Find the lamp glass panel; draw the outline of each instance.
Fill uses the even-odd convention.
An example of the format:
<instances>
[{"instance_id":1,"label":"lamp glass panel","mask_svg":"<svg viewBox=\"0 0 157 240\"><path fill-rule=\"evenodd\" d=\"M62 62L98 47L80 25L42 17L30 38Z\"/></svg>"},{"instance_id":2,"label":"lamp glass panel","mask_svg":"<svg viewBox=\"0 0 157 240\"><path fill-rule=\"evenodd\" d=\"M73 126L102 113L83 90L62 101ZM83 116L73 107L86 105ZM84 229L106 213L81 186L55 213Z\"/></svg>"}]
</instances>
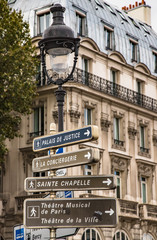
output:
<instances>
[{"instance_id":1,"label":"lamp glass panel","mask_svg":"<svg viewBox=\"0 0 157 240\"><path fill-rule=\"evenodd\" d=\"M60 74L66 72L68 70L69 66L69 54L67 55L63 55L57 56L53 55L49 55L50 57L50 62L52 70L55 71L55 72Z\"/></svg>"}]
</instances>

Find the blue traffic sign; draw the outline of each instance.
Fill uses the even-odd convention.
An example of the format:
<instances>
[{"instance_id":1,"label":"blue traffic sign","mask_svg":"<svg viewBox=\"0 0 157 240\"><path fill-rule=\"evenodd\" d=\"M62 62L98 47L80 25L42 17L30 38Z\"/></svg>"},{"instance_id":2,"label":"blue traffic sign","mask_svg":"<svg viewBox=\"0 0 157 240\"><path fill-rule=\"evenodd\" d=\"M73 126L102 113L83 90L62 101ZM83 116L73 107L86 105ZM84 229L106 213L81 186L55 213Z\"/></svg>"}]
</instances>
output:
<instances>
[{"instance_id":1,"label":"blue traffic sign","mask_svg":"<svg viewBox=\"0 0 157 240\"><path fill-rule=\"evenodd\" d=\"M88 126L83 128L70 131L63 132L57 133L59 134L45 136L41 137L35 138L33 142L33 150L35 151L39 151L52 148L57 148L63 146L67 146L79 143L80 142L84 142L98 139L98 127L96 126Z\"/></svg>"}]
</instances>

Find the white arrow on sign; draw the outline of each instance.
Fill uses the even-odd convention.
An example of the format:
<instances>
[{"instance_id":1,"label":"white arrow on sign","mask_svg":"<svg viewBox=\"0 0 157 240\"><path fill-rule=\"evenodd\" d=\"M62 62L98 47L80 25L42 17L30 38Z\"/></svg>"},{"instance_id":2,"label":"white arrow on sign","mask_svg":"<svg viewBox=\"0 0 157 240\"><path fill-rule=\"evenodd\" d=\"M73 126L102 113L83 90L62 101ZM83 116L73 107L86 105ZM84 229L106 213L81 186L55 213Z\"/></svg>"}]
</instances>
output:
<instances>
[{"instance_id":1,"label":"white arrow on sign","mask_svg":"<svg viewBox=\"0 0 157 240\"><path fill-rule=\"evenodd\" d=\"M88 159L90 159L91 155L89 151L86 155L83 156L86 157Z\"/></svg>"},{"instance_id":2,"label":"white arrow on sign","mask_svg":"<svg viewBox=\"0 0 157 240\"><path fill-rule=\"evenodd\" d=\"M105 185L105 182L108 186L113 182L108 178L107 177L107 181L103 181L102 183L104 183Z\"/></svg>"},{"instance_id":3,"label":"white arrow on sign","mask_svg":"<svg viewBox=\"0 0 157 240\"><path fill-rule=\"evenodd\" d=\"M83 134L86 135L87 135L87 138L90 134L90 132L87 128L87 131Z\"/></svg>"},{"instance_id":4,"label":"white arrow on sign","mask_svg":"<svg viewBox=\"0 0 157 240\"><path fill-rule=\"evenodd\" d=\"M110 216L114 214L114 210L112 209L105 211L105 213L110 215Z\"/></svg>"}]
</instances>

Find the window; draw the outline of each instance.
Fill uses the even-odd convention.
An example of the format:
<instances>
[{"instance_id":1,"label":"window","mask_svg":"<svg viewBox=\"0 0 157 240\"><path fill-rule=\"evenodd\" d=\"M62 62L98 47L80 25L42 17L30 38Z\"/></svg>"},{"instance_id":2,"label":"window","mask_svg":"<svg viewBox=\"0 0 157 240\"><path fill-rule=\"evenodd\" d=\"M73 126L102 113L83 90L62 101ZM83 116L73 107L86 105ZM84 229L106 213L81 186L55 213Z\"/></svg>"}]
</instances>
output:
<instances>
[{"instance_id":1,"label":"window","mask_svg":"<svg viewBox=\"0 0 157 240\"><path fill-rule=\"evenodd\" d=\"M137 97L136 95L137 99L137 104L138 104L142 105L143 103L143 97L142 96L143 92L144 88L143 90L144 86L144 83L142 81L138 80L136 82L136 87Z\"/></svg>"},{"instance_id":2,"label":"window","mask_svg":"<svg viewBox=\"0 0 157 240\"><path fill-rule=\"evenodd\" d=\"M100 237L98 232L93 229L89 228L91 229L88 229L84 232L82 236L82 240L100 240Z\"/></svg>"},{"instance_id":3,"label":"window","mask_svg":"<svg viewBox=\"0 0 157 240\"><path fill-rule=\"evenodd\" d=\"M99 7L103 8L103 7L99 0L95 0L95 2Z\"/></svg>"},{"instance_id":4,"label":"window","mask_svg":"<svg viewBox=\"0 0 157 240\"><path fill-rule=\"evenodd\" d=\"M84 125L91 125L92 123L92 109L88 108L85 108L84 111Z\"/></svg>"},{"instance_id":5,"label":"window","mask_svg":"<svg viewBox=\"0 0 157 240\"><path fill-rule=\"evenodd\" d=\"M141 85L144 84L140 81L138 80L136 81L137 85L137 92L141 94L142 94L143 90L143 86Z\"/></svg>"},{"instance_id":6,"label":"window","mask_svg":"<svg viewBox=\"0 0 157 240\"><path fill-rule=\"evenodd\" d=\"M115 141L119 141L120 139L120 119L115 117L114 120L114 139Z\"/></svg>"},{"instance_id":7,"label":"window","mask_svg":"<svg viewBox=\"0 0 157 240\"><path fill-rule=\"evenodd\" d=\"M44 177L45 176L45 172L34 172L33 175L33 177Z\"/></svg>"},{"instance_id":8,"label":"window","mask_svg":"<svg viewBox=\"0 0 157 240\"><path fill-rule=\"evenodd\" d=\"M138 127L137 125L138 133L137 137L138 139L138 155L150 158L151 157L150 152L150 146L151 148L150 139L150 135L151 137L150 130L150 125L149 121L145 120L141 118L139 118L138 121Z\"/></svg>"},{"instance_id":9,"label":"window","mask_svg":"<svg viewBox=\"0 0 157 240\"><path fill-rule=\"evenodd\" d=\"M127 150L125 148L125 125L126 127L125 120L124 113L123 113L120 111L116 110L112 110L111 121L112 125L111 123L111 129L112 133L111 138L112 136L112 148L115 148L123 151Z\"/></svg>"},{"instance_id":10,"label":"window","mask_svg":"<svg viewBox=\"0 0 157 240\"><path fill-rule=\"evenodd\" d=\"M114 174L116 177L116 187L117 185L116 190L116 197L119 198L121 197L121 188L120 184L121 186L120 172L119 171L115 171Z\"/></svg>"},{"instance_id":11,"label":"window","mask_svg":"<svg viewBox=\"0 0 157 240\"><path fill-rule=\"evenodd\" d=\"M150 34L150 33L144 24L139 22L139 23L142 28L146 33Z\"/></svg>"},{"instance_id":12,"label":"window","mask_svg":"<svg viewBox=\"0 0 157 240\"><path fill-rule=\"evenodd\" d=\"M84 84L88 85L89 79L89 60L86 58L82 57L82 72L83 70L82 75L82 80Z\"/></svg>"},{"instance_id":13,"label":"window","mask_svg":"<svg viewBox=\"0 0 157 240\"><path fill-rule=\"evenodd\" d=\"M86 17L85 19L86 16L85 15L80 13L76 13L77 27L77 32L78 36L85 36L85 21Z\"/></svg>"},{"instance_id":14,"label":"window","mask_svg":"<svg viewBox=\"0 0 157 240\"><path fill-rule=\"evenodd\" d=\"M118 12L122 19L126 21L127 23L127 20L123 13L116 9L117 13Z\"/></svg>"},{"instance_id":15,"label":"window","mask_svg":"<svg viewBox=\"0 0 157 240\"><path fill-rule=\"evenodd\" d=\"M120 231L119 231L114 235L113 240L129 240L128 236L124 233L126 232Z\"/></svg>"},{"instance_id":16,"label":"window","mask_svg":"<svg viewBox=\"0 0 157 240\"><path fill-rule=\"evenodd\" d=\"M33 132L29 135L32 137L34 137L39 136L44 134L44 106L40 107L34 108L33 117Z\"/></svg>"},{"instance_id":17,"label":"window","mask_svg":"<svg viewBox=\"0 0 157 240\"><path fill-rule=\"evenodd\" d=\"M147 141L146 143L147 133L147 127L142 125L140 127L140 152L149 153L149 149L147 147L146 149Z\"/></svg>"},{"instance_id":18,"label":"window","mask_svg":"<svg viewBox=\"0 0 157 240\"><path fill-rule=\"evenodd\" d=\"M141 150L145 148L145 127L144 126L140 126L140 146Z\"/></svg>"},{"instance_id":19,"label":"window","mask_svg":"<svg viewBox=\"0 0 157 240\"><path fill-rule=\"evenodd\" d=\"M154 52L153 54L154 62L154 72L157 73L157 53Z\"/></svg>"},{"instance_id":20,"label":"window","mask_svg":"<svg viewBox=\"0 0 157 240\"><path fill-rule=\"evenodd\" d=\"M147 196L147 179L145 177L141 177L141 194L142 202L145 203L146 203L147 199L146 194Z\"/></svg>"},{"instance_id":21,"label":"window","mask_svg":"<svg viewBox=\"0 0 157 240\"><path fill-rule=\"evenodd\" d=\"M154 238L148 233L144 233L142 239L140 240L154 240Z\"/></svg>"},{"instance_id":22,"label":"window","mask_svg":"<svg viewBox=\"0 0 157 240\"><path fill-rule=\"evenodd\" d=\"M117 90L116 86L118 79L118 72L115 70L111 70L110 72L111 86L111 94L116 95L118 88Z\"/></svg>"},{"instance_id":23,"label":"window","mask_svg":"<svg viewBox=\"0 0 157 240\"><path fill-rule=\"evenodd\" d=\"M132 18L128 16L130 20L131 20L135 27L137 27L139 30L139 27L133 18Z\"/></svg>"},{"instance_id":24,"label":"window","mask_svg":"<svg viewBox=\"0 0 157 240\"><path fill-rule=\"evenodd\" d=\"M107 8L112 14L116 15L116 14L111 7L111 6L106 3L103 4L107 7Z\"/></svg>"},{"instance_id":25,"label":"window","mask_svg":"<svg viewBox=\"0 0 157 240\"><path fill-rule=\"evenodd\" d=\"M105 48L111 50L112 50L113 46L112 47L113 43L112 45L113 39L113 29L105 26L104 28L105 40Z\"/></svg>"},{"instance_id":26,"label":"window","mask_svg":"<svg viewBox=\"0 0 157 240\"><path fill-rule=\"evenodd\" d=\"M114 144L117 145L123 146L124 145L124 141L121 140L121 132L120 134L121 128L121 119L117 117L114 117L113 121L114 121L113 125L114 135Z\"/></svg>"},{"instance_id":27,"label":"window","mask_svg":"<svg viewBox=\"0 0 157 240\"><path fill-rule=\"evenodd\" d=\"M91 165L85 165L84 168L84 175L92 175L92 172Z\"/></svg>"},{"instance_id":28,"label":"window","mask_svg":"<svg viewBox=\"0 0 157 240\"><path fill-rule=\"evenodd\" d=\"M48 28L50 25L50 20L51 16L50 12L46 12L48 13L41 14L37 14L37 19L38 27L37 32L38 34L42 34L46 28Z\"/></svg>"},{"instance_id":29,"label":"window","mask_svg":"<svg viewBox=\"0 0 157 240\"><path fill-rule=\"evenodd\" d=\"M138 46L137 42L131 40L130 42L131 50L131 61L137 61L137 46Z\"/></svg>"}]
</instances>

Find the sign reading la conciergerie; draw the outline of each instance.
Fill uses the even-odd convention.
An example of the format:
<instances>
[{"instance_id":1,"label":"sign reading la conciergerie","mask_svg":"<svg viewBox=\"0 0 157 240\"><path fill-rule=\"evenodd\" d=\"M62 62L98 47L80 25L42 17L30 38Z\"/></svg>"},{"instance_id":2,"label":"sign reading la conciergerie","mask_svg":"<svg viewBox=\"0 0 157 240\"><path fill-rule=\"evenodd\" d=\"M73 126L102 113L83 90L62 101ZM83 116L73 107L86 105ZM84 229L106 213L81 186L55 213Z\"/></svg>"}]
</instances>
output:
<instances>
[{"instance_id":1,"label":"sign reading la conciergerie","mask_svg":"<svg viewBox=\"0 0 157 240\"><path fill-rule=\"evenodd\" d=\"M117 215L116 214L116 199L100 198L94 199L88 198L90 199L69 199L65 200L55 199L52 200L48 199L26 199L24 203L25 214L24 219L24 225L29 228L49 228L58 227L56 228L65 227L83 227L87 226L104 227L102 226L109 227L114 227L116 224Z\"/></svg>"}]
</instances>

